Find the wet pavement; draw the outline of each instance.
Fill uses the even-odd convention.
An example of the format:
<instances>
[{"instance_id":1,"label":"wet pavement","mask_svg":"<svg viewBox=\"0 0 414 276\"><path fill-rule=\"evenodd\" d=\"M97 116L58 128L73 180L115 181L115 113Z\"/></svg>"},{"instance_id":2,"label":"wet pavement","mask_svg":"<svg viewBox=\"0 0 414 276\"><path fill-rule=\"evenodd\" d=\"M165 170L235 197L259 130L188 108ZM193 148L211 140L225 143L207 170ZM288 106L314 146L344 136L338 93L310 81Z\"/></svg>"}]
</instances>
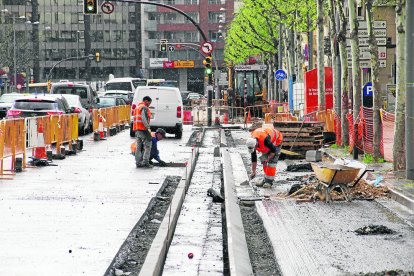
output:
<instances>
[{"instance_id":1,"label":"wet pavement","mask_svg":"<svg viewBox=\"0 0 414 276\"><path fill-rule=\"evenodd\" d=\"M310 173L291 173L285 172L287 166L285 161L280 161L277 166L276 185L270 189L257 188L257 193L267 198L256 202L256 207L262 219L273 246L274 253L283 275L336 275L364 273L398 269L409 271L414 271L414 257L411 252L414 245L414 229L410 221L413 217L413 213L405 207L390 199L381 199L377 201L355 201L349 202L337 201L328 204L320 201L315 203L307 202L298 203L292 199L278 199L278 193L286 193L293 183L287 180L294 176L305 175ZM384 235L361 236L353 231L370 224L383 225L393 230L396 234ZM250 164L250 156L242 142L249 136L248 131L232 131L233 138L236 143L236 149L243 157L246 164ZM258 167L258 179L263 175L260 167ZM251 180L250 186L253 190L255 180Z\"/></svg>"},{"instance_id":2,"label":"wet pavement","mask_svg":"<svg viewBox=\"0 0 414 276\"><path fill-rule=\"evenodd\" d=\"M133 157L129 152L132 141L127 130L105 141L93 142L91 135L84 137L84 150L75 156L69 156L64 160L54 161L58 166L30 168L15 176L13 180L0 180L0 212L1 216L0 233L0 256L1 260L0 275L103 275L122 244L147 207L151 197L155 196L167 175L181 176L186 168L170 168L136 169ZM160 157L168 162L184 162L191 156L191 148L184 147L192 131L187 127L181 140L171 138L159 142Z\"/></svg>"}]
</instances>

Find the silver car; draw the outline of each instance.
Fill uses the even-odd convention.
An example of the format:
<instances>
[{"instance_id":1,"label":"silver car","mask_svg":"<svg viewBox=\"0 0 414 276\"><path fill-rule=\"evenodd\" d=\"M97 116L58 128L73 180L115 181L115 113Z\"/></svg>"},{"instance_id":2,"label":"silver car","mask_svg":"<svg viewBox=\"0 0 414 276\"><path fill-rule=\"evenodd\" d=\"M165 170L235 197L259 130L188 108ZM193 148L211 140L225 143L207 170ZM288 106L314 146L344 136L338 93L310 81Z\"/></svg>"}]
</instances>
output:
<instances>
[{"instance_id":1,"label":"silver car","mask_svg":"<svg viewBox=\"0 0 414 276\"><path fill-rule=\"evenodd\" d=\"M81 101L81 100L80 96L76 95L68 94L63 94L62 96L66 99L71 109L72 114L73 113L77 113L78 115L78 123L79 135L83 135L89 132L92 128L92 118L90 113L88 109L86 109L84 105Z\"/></svg>"}]
</instances>

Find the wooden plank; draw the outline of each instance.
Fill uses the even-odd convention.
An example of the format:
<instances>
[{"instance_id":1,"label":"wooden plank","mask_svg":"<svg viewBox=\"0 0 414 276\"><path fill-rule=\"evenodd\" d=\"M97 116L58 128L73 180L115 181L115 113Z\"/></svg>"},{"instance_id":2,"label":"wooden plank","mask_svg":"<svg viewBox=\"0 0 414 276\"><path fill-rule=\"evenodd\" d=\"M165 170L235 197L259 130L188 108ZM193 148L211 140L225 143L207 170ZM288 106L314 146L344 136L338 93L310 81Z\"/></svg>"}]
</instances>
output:
<instances>
[{"instance_id":1,"label":"wooden plank","mask_svg":"<svg viewBox=\"0 0 414 276\"><path fill-rule=\"evenodd\" d=\"M314 128L304 127L301 129L301 133L322 133L323 131L323 127L316 127ZM296 128L282 127L275 127L275 128L283 133L285 132L288 133L296 133L300 130L300 126Z\"/></svg>"}]
</instances>

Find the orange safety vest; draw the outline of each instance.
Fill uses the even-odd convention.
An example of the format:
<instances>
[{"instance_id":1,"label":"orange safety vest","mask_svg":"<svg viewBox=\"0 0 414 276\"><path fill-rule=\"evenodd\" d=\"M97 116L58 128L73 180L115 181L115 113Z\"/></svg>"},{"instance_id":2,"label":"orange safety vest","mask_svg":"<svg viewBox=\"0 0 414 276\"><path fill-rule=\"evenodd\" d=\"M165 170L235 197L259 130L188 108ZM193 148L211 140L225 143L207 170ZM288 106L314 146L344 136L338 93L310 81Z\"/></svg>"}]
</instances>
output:
<instances>
[{"instance_id":1,"label":"orange safety vest","mask_svg":"<svg viewBox=\"0 0 414 276\"><path fill-rule=\"evenodd\" d=\"M280 131L277 130L272 128L259 128L255 130L254 130L251 135L252 137L257 139L258 141L258 145L255 149L260 152L265 154L269 152L269 148L268 148L264 145L264 141L269 134L271 142L277 147L280 146L283 140L283 136Z\"/></svg>"},{"instance_id":2,"label":"orange safety vest","mask_svg":"<svg viewBox=\"0 0 414 276\"><path fill-rule=\"evenodd\" d=\"M140 102L138 106L134 111L133 122L133 131L140 130L147 130L142 121L142 110L145 106L144 102ZM147 107L147 115L148 123L150 122L151 114L151 112L149 108Z\"/></svg>"}]
</instances>

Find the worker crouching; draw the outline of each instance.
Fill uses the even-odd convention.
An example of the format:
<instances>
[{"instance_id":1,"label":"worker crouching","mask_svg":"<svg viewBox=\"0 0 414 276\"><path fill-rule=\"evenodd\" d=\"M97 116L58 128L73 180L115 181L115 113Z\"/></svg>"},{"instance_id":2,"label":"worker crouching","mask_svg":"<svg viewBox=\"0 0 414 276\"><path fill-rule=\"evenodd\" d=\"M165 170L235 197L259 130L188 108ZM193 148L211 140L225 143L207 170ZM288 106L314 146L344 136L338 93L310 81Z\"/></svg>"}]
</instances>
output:
<instances>
[{"instance_id":1,"label":"worker crouching","mask_svg":"<svg viewBox=\"0 0 414 276\"><path fill-rule=\"evenodd\" d=\"M252 137L247 140L246 144L250 153L251 153L252 171L250 176L252 180L256 175L257 161L257 151L261 152L260 160L263 166L264 174L264 178L262 182L255 184L258 186L262 186L265 188L271 188L273 184L274 178L276 174L276 165L278 161L282 146L283 136L280 131L270 127L261 127L263 128L258 128L252 131L251 136Z\"/></svg>"}]
</instances>

